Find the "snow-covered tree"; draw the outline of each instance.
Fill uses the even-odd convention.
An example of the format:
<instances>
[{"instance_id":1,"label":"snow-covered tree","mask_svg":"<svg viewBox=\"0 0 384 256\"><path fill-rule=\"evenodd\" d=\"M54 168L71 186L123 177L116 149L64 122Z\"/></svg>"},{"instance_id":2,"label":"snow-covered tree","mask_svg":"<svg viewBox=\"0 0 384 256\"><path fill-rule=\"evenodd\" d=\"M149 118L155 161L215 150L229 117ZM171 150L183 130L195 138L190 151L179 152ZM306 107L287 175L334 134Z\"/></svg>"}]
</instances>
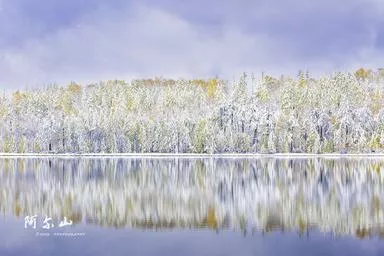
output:
<instances>
[{"instance_id":1,"label":"snow-covered tree","mask_svg":"<svg viewBox=\"0 0 384 256\"><path fill-rule=\"evenodd\" d=\"M55 85L45 88L13 92L0 97L0 152L23 152L90 153L94 152L115 153L131 152L142 153L152 152L187 153L260 152L266 153L281 152L310 152L314 153L337 152L384 152L384 80L380 72L371 72L367 78L361 79L359 74L337 73L330 76L314 79L301 71L296 79L288 77L276 78L266 75L259 81L244 74L236 81L232 83L215 79L174 80L158 78L127 82L121 81L109 81L83 86L73 82L66 86Z\"/></svg>"}]
</instances>

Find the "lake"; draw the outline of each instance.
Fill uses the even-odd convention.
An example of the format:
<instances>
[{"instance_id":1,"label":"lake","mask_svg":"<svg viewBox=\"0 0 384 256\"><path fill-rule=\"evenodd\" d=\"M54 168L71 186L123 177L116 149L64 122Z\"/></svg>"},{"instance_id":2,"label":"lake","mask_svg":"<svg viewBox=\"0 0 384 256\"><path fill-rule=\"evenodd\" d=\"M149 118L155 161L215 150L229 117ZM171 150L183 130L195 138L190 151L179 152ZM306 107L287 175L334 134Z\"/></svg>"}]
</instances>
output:
<instances>
[{"instance_id":1,"label":"lake","mask_svg":"<svg viewBox=\"0 0 384 256\"><path fill-rule=\"evenodd\" d=\"M270 157L151 157L72 157L40 158L4 157L0 159L0 255L218 255L384 255L384 158L376 157Z\"/></svg>"}]
</instances>

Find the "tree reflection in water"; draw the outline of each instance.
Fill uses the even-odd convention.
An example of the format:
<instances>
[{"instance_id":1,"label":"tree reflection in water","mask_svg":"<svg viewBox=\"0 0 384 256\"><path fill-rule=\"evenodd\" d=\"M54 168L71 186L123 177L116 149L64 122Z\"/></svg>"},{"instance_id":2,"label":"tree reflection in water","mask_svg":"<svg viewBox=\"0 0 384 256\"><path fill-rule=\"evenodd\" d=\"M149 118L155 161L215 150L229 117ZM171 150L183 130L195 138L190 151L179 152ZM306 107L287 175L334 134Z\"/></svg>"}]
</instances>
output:
<instances>
[{"instance_id":1,"label":"tree reflection in water","mask_svg":"<svg viewBox=\"0 0 384 256\"><path fill-rule=\"evenodd\" d=\"M354 235L361 237L375 235L384 236L384 160L363 158L340 158L336 159L319 157L294 159L278 158L233 159L229 158L100 158L0 158L0 210L2 214L24 217L31 214L48 215L56 219L67 217L77 223L82 222L111 227L133 227L151 229L174 228L199 228L206 227L214 229L227 228L244 231L259 229L265 232L277 229L282 230L297 230L303 234L313 228L342 235Z\"/></svg>"}]
</instances>

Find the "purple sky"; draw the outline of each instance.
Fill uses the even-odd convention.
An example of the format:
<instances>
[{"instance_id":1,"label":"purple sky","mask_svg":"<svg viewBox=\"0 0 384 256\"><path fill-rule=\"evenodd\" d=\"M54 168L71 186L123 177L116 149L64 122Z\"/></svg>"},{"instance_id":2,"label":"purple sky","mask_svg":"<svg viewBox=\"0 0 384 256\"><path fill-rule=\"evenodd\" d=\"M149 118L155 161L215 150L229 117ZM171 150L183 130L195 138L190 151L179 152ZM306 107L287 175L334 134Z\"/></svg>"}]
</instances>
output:
<instances>
[{"instance_id":1,"label":"purple sky","mask_svg":"<svg viewBox=\"0 0 384 256\"><path fill-rule=\"evenodd\" d=\"M296 74L300 68L318 74L341 70L353 70L361 66L375 68L384 67L384 1L380 0L239 0L186 1L166 0L125 1L121 0L0 0L0 88L12 88L47 84L51 82L66 83L70 81L89 82L107 79L127 79L135 77L163 76L168 77L202 77L219 75L224 78L231 78L245 71L258 74L263 71L272 74Z\"/></svg>"}]
</instances>

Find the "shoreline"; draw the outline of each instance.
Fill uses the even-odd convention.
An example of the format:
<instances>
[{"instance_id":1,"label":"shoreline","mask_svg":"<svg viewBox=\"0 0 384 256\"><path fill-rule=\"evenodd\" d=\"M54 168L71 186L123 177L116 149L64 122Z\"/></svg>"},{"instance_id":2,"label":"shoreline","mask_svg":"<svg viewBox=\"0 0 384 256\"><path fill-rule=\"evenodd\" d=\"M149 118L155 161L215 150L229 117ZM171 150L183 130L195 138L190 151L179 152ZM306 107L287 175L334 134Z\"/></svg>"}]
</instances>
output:
<instances>
[{"instance_id":1,"label":"shoreline","mask_svg":"<svg viewBox=\"0 0 384 256\"><path fill-rule=\"evenodd\" d=\"M345 154L335 153L321 154L299 153L277 153L273 154L251 153L232 153L214 154L174 153L91 153L77 154L67 153L69 154L61 153L42 153L38 154L34 153L0 153L0 158L384 158L384 153L366 153L358 154L360 153Z\"/></svg>"}]
</instances>

